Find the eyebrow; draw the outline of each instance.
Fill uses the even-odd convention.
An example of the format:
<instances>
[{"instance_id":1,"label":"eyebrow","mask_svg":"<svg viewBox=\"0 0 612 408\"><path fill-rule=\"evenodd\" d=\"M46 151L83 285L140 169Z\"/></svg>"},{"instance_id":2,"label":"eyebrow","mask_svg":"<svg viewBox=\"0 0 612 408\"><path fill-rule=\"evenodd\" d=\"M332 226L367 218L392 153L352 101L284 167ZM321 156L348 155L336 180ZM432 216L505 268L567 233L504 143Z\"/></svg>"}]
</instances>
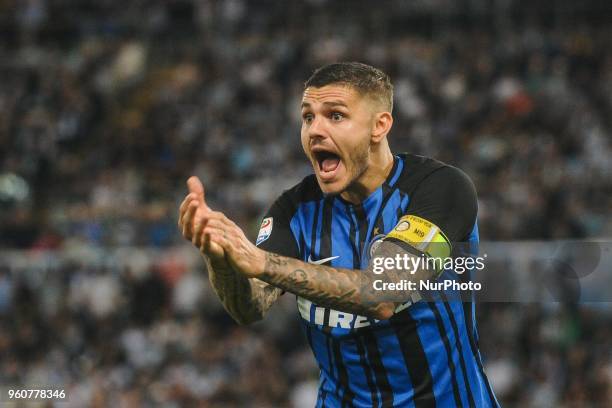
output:
<instances>
[{"instance_id":1,"label":"eyebrow","mask_svg":"<svg viewBox=\"0 0 612 408\"><path fill-rule=\"evenodd\" d=\"M344 102L340 101L326 101L328 102L323 102L322 104L329 107L332 106L339 106L348 107ZM306 102L302 102L301 106L302 108L306 108L311 107L310 103Z\"/></svg>"}]
</instances>

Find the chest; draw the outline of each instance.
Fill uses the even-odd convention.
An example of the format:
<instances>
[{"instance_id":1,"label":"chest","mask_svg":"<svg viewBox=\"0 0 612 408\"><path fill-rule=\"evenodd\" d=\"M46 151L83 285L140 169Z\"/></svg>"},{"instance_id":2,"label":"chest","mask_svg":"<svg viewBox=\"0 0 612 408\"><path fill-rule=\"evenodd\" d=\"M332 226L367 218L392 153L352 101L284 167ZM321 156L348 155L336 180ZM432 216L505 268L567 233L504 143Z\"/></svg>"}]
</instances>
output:
<instances>
[{"instance_id":1,"label":"chest","mask_svg":"<svg viewBox=\"0 0 612 408\"><path fill-rule=\"evenodd\" d=\"M409 202L409 196L398 190L372 196L360 205L350 205L338 198L328 198L303 204L293 221L295 229L299 231L300 251L301 258L307 262L337 267L356 269L363 269L367 267L370 257L370 253L373 243L383 238L397 223L400 217L406 212Z\"/></svg>"}]
</instances>

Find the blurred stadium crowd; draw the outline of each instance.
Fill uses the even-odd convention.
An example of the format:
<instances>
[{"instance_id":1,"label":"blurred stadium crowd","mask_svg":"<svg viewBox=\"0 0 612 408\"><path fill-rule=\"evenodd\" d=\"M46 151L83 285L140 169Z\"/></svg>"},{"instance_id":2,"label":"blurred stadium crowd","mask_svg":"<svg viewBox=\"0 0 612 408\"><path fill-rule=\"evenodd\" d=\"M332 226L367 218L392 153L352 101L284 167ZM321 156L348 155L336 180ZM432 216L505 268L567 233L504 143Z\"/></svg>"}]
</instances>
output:
<instances>
[{"instance_id":1,"label":"blurred stadium crowd","mask_svg":"<svg viewBox=\"0 0 612 408\"><path fill-rule=\"evenodd\" d=\"M203 178L209 202L253 234L263 212L282 190L290 187L311 171L299 144L299 104L303 82L317 66L336 60L360 60L385 69L395 82L395 124L390 138L393 149L428 155L461 167L473 178L479 192L479 221L482 240L521 240L608 237L612 236L612 137L612 25L601 9L557 0L545 10L522 8L522 2L424 0L417 2L386 1L381 3L313 0L303 2L174 0L99 1L51 0L3 0L0 9L0 249L0 384L43 383L70 384L72 405L197 405L308 406L316 390L316 367L304 343L297 341L297 315L291 297L286 295L272 318L249 329L232 324L211 293L194 250L185 254L176 225L177 207L185 193L184 180L193 173ZM506 406L609 406L612 402L612 317L609 312L580 308L487 304L479 309L481 340L487 368L498 396ZM147 247L126 257L107 255L116 248ZM33 263L19 261L26 253Z\"/></svg>"}]
</instances>

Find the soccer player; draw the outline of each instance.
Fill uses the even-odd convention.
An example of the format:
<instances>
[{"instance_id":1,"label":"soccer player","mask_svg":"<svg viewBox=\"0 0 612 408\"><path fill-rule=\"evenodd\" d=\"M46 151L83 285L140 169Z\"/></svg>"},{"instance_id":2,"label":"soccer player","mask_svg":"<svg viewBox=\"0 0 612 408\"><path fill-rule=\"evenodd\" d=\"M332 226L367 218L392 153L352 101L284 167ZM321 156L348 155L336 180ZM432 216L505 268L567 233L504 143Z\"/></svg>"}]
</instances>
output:
<instances>
[{"instance_id":1,"label":"soccer player","mask_svg":"<svg viewBox=\"0 0 612 408\"><path fill-rule=\"evenodd\" d=\"M371 296L366 288L379 276L372 273L372 260L385 245L398 249L398 253L412 257L449 255L449 248L456 242L478 242L476 193L473 185L464 172L436 160L410 154L391 154L387 138L393 123L392 110L393 90L389 77L379 69L360 63L351 62L327 65L315 71L305 84L302 102L301 142L306 155L313 165L315 173L281 195L273 204L263 220L256 244L251 243L240 228L221 212L211 210L206 204L203 186L195 176L187 181L189 192L179 209L179 225L185 238L191 240L204 256L213 288L229 314L239 323L245 324L261 319L273 303L285 292L296 294L298 309L306 336L320 367L320 384L317 406L450 407L489 407L498 405L481 364L473 303L448 301L443 292L431 297L421 297L414 291L401 300ZM425 278L436 279L442 271L418 271ZM429 242L441 243L441 249L434 251ZM396 273L383 274L386 279L399 278Z\"/></svg>"}]
</instances>

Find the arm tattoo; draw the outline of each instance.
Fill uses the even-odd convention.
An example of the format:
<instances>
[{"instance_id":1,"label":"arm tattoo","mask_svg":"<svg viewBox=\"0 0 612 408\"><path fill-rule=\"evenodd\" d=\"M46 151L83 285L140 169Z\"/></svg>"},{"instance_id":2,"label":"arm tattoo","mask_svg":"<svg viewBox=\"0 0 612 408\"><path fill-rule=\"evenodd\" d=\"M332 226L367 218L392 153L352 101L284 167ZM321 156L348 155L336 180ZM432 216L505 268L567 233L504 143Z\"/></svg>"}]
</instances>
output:
<instances>
[{"instance_id":1,"label":"arm tattoo","mask_svg":"<svg viewBox=\"0 0 612 408\"><path fill-rule=\"evenodd\" d=\"M394 309L396 304L404 303L414 295L415 291L408 288L404 290L382 291L376 291L374 281L395 283L407 280L415 282L434 278L431 271L420 269L412 272L407 269L385 268L382 272L374 273L372 264L365 270L344 269L306 263L296 259L288 258L272 253L267 253L264 273L261 279L275 286L307 299L321 306L329 307L346 312L376 317L378 313L384 310ZM407 253L398 246L391 243L382 243L373 257L393 257L397 254L405 254L410 257L418 255Z\"/></svg>"},{"instance_id":2,"label":"arm tattoo","mask_svg":"<svg viewBox=\"0 0 612 408\"><path fill-rule=\"evenodd\" d=\"M262 319L264 315L267 311L282 293L282 289L277 288L257 279L249 279L241 275L230 268L214 266L206 256L206 261L210 282L213 289L221 301L228 313L239 323L244 324L248 324Z\"/></svg>"},{"instance_id":3,"label":"arm tattoo","mask_svg":"<svg viewBox=\"0 0 612 408\"><path fill-rule=\"evenodd\" d=\"M357 314L368 315L373 315L382 307L387 306L369 297L362 289L372 278L372 274L365 271L337 268L305 263L296 259L288 258L272 253L267 253L264 273L261 279L279 288L310 300L318 305Z\"/></svg>"}]
</instances>

